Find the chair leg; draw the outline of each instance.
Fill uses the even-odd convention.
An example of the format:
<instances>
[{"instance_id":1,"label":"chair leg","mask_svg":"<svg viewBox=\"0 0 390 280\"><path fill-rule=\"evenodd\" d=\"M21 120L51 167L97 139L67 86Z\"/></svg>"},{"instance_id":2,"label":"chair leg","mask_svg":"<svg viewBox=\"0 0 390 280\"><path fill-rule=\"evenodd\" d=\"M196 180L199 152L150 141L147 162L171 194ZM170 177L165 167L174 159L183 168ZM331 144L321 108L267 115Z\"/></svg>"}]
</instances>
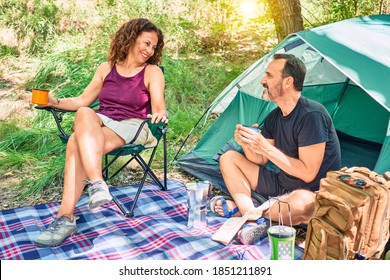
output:
<instances>
[{"instance_id":1,"label":"chair leg","mask_svg":"<svg viewBox=\"0 0 390 280\"><path fill-rule=\"evenodd\" d=\"M133 157L143 169L144 173L142 178L140 182L135 196L133 200L130 208L128 212L126 210L117 199L113 196L113 201L118 207L123 215L127 218L135 217L134 216L134 210L146 180L146 176L149 175L156 184L163 190L167 190L166 185L165 187L166 181L163 186L154 173L150 168L150 166L153 160L155 150L154 149L148 163L146 163L144 159L137 153L134 154Z\"/></svg>"},{"instance_id":2,"label":"chair leg","mask_svg":"<svg viewBox=\"0 0 390 280\"><path fill-rule=\"evenodd\" d=\"M134 159L136 158L134 156L132 157L125 163L114 173L109 177L106 179L108 180L114 177L119 173Z\"/></svg>"},{"instance_id":3,"label":"chair leg","mask_svg":"<svg viewBox=\"0 0 390 280\"><path fill-rule=\"evenodd\" d=\"M167 164L166 141L166 127L163 132L164 157L164 180L163 185L151 169L150 166L154 158L156 151L158 145L154 148L150 157L150 158L147 164L144 159L140 156L138 152L134 152L131 159L112 176L113 177L123 169L123 167L127 165L131 160L135 159L142 168L143 168L144 172L142 179L139 185L135 196L132 203L128 213L120 202L114 197L113 198L114 203L117 205L123 215L127 218L134 217L134 210L146 180L146 176L149 175L152 179L160 188L162 190L167 191ZM107 166L107 161L104 171L108 171L108 167L111 165L111 161ZM107 177L108 179L108 172Z\"/></svg>"},{"instance_id":4,"label":"chair leg","mask_svg":"<svg viewBox=\"0 0 390 280\"><path fill-rule=\"evenodd\" d=\"M112 196L113 197L113 201L117 206L121 212L126 218L130 218L134 216L133 211L129 212L126 211L126 210L118 200L116 197Z\"/></svg>"},{"instance_id":5,"label":"chair leg","mask_svg":"<svg viewBox=\"0 0 390 280\"><path fill-rule=\"evenodd\" d=\"M102 168L102 173L104 180L108 180L113 177L117 174L118 174L120 170L122 170L125 166L125 165L118 171L113 175L111 176L109 176L109 168L116 160L118 158L122 155L123 151L121 151L113 157L109 163L108 160L108 154L106 154L104 155L105 161L105 165L103 169ZM128 160L131 161L132 159Z\"/></svg>"},{"instance_id":6,"label":"chair leg","mask_svg":"<svg viewBox=\"0 0 390 280\"><path fill-rule=\"evenodd\" d=\"M134 216L134 210L136 206L137 202L143 187L146 180L146 175L147 177L148 173L142 163L140 161L140 165L144 168L145 171L141 181L138 187L137 192L132 202L132 204L128 212L124 207L118 200L116 197L112 196L113 197L113 201L118 207L122 214L127 218L135 217ZM135 158L138 162L138 158L136 157Z\"/></svg>"},{"instance_id":7,"label":"chair leg","mask_svg":"<svg viewBox=\"0 0 390 280\"><path fill-rule=\"evenodd\" d=\"M167 128L165 128L163 134L163 145L164 165L164 186L163 190L167 190L167 149L166 136L166 132Z\"/></svg>"},{"instance_id":8,"label":"chair leg","mask_svg":"<svg viewBox=\"0 0 390 280\"><path fill-rule=\"evenodd\" d=\"M105 166L102 171L102 173L104 180L108 180L108 166L107 168L108 162L108 156L107 153L104 157Z\"/></svg>"},{"instance_id":9,"label":"chair leg","mask_svg":"<svg viewBox=\"0 0 390 280\"><path fill-rule=\"evenodd\" d=\"M152 179L160 188L162 190L167 190L154 173L151 169L150 166L153 160L155 152L155 150L154 149L148 163L146 163L142 157L137 154L135 157L135 159L143 169Z\"/></svg>"},{"instance_id":10,"label":"chair leg","mask_svg":"<svg viewBox=\"0 0 390 280\"><path fill-rule=\"evenodd\" d=\"M128 214L131 217L135 216L134 215L134 210L136 206L138 200L143 187L146 179L146 177L148 173L145 171L141 181L138 187L137 193L136 194L134 198Z\"/></svg>"}]
</instances>

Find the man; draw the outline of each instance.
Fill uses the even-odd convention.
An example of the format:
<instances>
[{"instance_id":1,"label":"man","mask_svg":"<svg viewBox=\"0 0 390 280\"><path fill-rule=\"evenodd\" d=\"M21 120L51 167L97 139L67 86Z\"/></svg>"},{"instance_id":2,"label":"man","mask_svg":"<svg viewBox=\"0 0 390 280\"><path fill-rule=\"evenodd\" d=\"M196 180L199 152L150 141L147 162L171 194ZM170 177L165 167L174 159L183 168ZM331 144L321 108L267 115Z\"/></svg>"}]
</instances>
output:
<instances>
[{"instance_id":1,"label":"man","mask_svg":"<svg viewBox=\"0 0 390 280\"><path fill-rule=\"evenodd\" d=\"M220 166L223 177L229 192L233 200L220 199L214 203L214 212L222 216L227 207L232 214L237 206L239 212L233 215L239 216L255 209L251 196L251 191L255 191L266 198L271 197L277 197L282 201L289 203L293 225L306 224L313 215L314 207L314 191L318 190L320 179L326 176L327 170L336 170L340 168L340 146L332 120L325 108L319 103L303 97L301 93L306 72L305 64L294 56L289 54L275 54L267 68L265 75L260 82L264 86L263 99L275 102L278 106L265 119L264 128L260 133L238 124L234 136L237 143L242 146L244 154L234 151L228 151L220 157ZM271 208L263 212L262 217L278 221L279 207L274 203ZM284 224L290 224L287 204L279 203ZM280 168L280 173L272 172L263 166L270 161Z\"/></svg>"}]
</instances>

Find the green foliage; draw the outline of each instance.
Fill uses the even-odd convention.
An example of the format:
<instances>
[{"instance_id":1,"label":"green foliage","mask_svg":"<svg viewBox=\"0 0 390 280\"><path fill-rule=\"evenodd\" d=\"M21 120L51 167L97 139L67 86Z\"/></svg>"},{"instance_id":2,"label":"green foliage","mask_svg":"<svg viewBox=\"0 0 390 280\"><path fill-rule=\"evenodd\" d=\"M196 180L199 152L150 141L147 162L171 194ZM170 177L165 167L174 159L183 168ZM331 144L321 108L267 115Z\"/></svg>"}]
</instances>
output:
<instances>
[{"instance_id":1,"label":"green foliage","mask_svg":"<svg viewBox=\"0 0 390 280\"><path fill-rule=\"evenodd\" d=\"M301 0L302 9L302 13L306 23L307 28L311 28L317 26L359 16L378 14L382 13L382 3L387 1L369 0L322 0Z\"/></svg>"},{"instance_id":2,"label":"green foliage","mask_svg":"<svg viewBox=\"0 0 390 280\"><path fill-rule=\"evenodd\" d=\"M91 80L94 73L99 64L105 60L106 53L102 51L103 47L97 43L82 49L75 49L67 50L63 52L55 53L48 55L42 63L38 70L36 75L33 80L28 83L28 86L50 89L53 94L59 97L69 97L77 95L81 93Z\"/></svg>"},{"instance_id":3,"label":"green foliage","mask_svg":"<svg viewBox=\"0 0 390 280\"><path fill-rule=\"evenodd\" d=\"M243 66L236 65L228 61L224 61L218 57L205 56L201 59L174 60L166 58L164 62L166 82L166 89L165 93L170 115L170 140L176 143L183 140L183 139L207 107L226 86L244 69Z\"/></svg>"},{"instance_id":4,"label":"green foliage","mask_svg":"<svg viewBox=\"0 0 390 280\"><path fill-rule=\"evenodd\" d=\"M57 34L57 30L56 25L59 20L59 8L55 5L54 1L38 0L34 0L31 6L28 5L28 2L24 2L16 0L2 0L0 3L0 9L6 26L13 29L15 32L19 42L21 42L27 39L29 41L28 52L33 54L39 52L44 51L46 42Z\"/></svg>"},{"instance_id":5,"label":"green foliage","mask_svg":"<svg viewBox=\"0 0 390 280\"><path fill-rule=\"evenodd\" d=\"M0 57L11 56L19 56L19 52L16 47L6 46L8 45L2 45L1 43L0 48Z\"/></svg>"},{"instance_id":6,"label":"green foliage","mask_svg":"<svg viewBox=\"0 0 390 280\"><path fill-rule=\"evenodd\" d=\"M24 195L40 191L41 189L49 184L62 184L59 179L62 173L65 150L65 147L56 140L57 136L52 133L52 129L48 129L46 121L37 123L36 119L30 129L24 129L19 127L13 123L2 123L0 126L0 156L2 160L0 162L0 169L2 173L12 170L19 170L29 174L28 178L21 181L20 185L25 188Z\"/></svg>"}]
</instances>

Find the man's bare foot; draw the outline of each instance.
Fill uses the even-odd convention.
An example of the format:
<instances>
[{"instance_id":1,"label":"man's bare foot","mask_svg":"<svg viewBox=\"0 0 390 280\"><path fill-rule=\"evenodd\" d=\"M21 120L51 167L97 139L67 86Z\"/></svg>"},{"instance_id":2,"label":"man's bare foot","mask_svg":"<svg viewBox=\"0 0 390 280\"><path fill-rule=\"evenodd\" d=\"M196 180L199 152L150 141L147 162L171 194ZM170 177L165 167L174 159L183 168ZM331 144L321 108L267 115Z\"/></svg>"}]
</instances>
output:
<instances>
[{"instance_id":1,"label":"man's bare foot","mask_svg":"<svg viewBox=\"0 0 390 280\"><path fill-rule=\"evenodd\" d=\"M220 216L229 218L232 217L240 217L242 216L238 209L237 205L236 204L232 199L227 197L218 196L213 198L210 204L210 207L213 212Z\"/></svg>"},{"instance_id":2,"label":"man's bare foot","mask_svg":"<svg viewBox=\"0 0 390 280\"><path fill-rule=\"evenodd\" d=\"M215 207L215 211L220 215L223 216L224 214L223 210L222 201L217 199ZM237 207L237 206L235 202L231 200L226 200L226 202L229 212L230 212ZM233 213L232 217L240 217L242 216L240 212L238 212L234 214Z\"/></svg>"}]
</instances>

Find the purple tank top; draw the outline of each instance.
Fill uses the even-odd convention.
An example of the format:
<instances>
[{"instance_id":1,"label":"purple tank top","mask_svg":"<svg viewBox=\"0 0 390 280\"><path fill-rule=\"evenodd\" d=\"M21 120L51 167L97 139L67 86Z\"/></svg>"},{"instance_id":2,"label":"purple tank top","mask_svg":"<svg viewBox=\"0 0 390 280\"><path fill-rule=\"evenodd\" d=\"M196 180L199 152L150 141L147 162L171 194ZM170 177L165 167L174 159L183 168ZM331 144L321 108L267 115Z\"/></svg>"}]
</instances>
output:
<instances>
[{"instance_id":1,"label":"purple tank top","mask_svg":"<svg viewBox=\"0 0 390 280\"><path fill-rule=\"evenodd\" d=\"M103 86L98 97L99 101L100 107L96 112L104 115L114 120L119 121L132 118L137 118L146 119L147 116L151 111L150 93L145 86L144 81L144 74L146 66L138 73L132 77L123 77L117 72L116 65L114 66L105 78L103 82Z\"/></svg>"}]
</instances>

